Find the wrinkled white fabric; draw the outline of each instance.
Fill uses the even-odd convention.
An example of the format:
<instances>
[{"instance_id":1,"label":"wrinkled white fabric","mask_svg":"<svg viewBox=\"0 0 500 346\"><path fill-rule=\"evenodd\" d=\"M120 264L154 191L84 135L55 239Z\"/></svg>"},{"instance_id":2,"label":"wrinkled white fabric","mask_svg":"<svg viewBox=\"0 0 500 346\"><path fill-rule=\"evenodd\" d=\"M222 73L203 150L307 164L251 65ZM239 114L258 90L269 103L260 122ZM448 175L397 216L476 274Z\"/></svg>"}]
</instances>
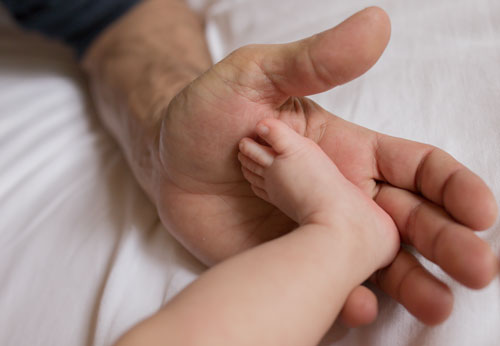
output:
<instances>
[{"instance_id":1,"label":"wrinkled white fabric","mask_svg":"<svg viewBox=\"0 0 500 346\"><path fill-rule=\"evenodd\" d=\"M199 274L204 268L170 236L161 225L154 209L134 180L117 146L100 125L88 96L83 75L67 50L60 46L12 28L4 16L0 16L0 189L0 345L108 345L130 326L152 313ZM206 15L207 35L214 59L218 60L237 47L249 43L270 43L291 41L331 27L363 7L375 4L384 8L392 18L392 39L387 51L372 70L352 83L313 98L326 109L358 124L392 135L434 144L446 150L481 176L492 188L498 201L500 194L500 2L489 0L411 0L357 1L241 0L237 1L191 0L196 9ZM401 307L380 293L380 317L372 326L352 330L334 327L325 338L323 345L499 345L500 338L500 279L496 279L485 290L473 291L456 284L435 266L424 261L426 267L450 286L455 294L455 307L449 321L431 329L418 322ZM496 253L500 254L500 227L498 222L491 230L478 234L490 242Z\"/></svg>"}]
</instances>

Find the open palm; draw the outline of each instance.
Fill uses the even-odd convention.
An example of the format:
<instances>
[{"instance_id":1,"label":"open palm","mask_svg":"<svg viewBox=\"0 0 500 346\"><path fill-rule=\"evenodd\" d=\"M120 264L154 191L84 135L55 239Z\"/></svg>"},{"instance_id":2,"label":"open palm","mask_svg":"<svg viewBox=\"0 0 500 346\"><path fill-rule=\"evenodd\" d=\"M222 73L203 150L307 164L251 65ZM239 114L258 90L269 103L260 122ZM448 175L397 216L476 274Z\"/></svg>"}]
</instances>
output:
<instances>
[{"instance_id":1,"label":"open palm","mask_svg":"<svg viewBox=\"0 0 500 346\"><path fill-rule=\"evenodd\" d=\"M163 120L159 145L163 171L158 191L158 208L162 221L180 242L205 263L213 264L243 250L293 230L295 224L277 209L254 195L242 174L237 157L238 141L245 136L255 137L253 130L260 119L274 116L286 122L299 133L316 141L348 179L376 201L395 221L403 241L414 246L425 256L439 265L457 280L470 287L482 287L491 280L497 269L495 259L487 245L469 230L488 228L496 218L496 205L490 191L478 177L441 150L425 145L383 135L345 121L327 112L304 96L324 91L348 81L362 74L376 62L388 42L390 31L387 17L379 9L368 9L357 14L335 28L310 38L285 45L257 45L244 47L236 51L181 91L170 104ZM420 266L414 257L402 250L391 266L377 273L373 278L386 292L403 303L410 311L427 323L437 323L447 316L451 308L448 290ZM433 286L441 302L437 306L429 294L409 295L404 288L411 283Z\"/></svg>"}]
</instances>

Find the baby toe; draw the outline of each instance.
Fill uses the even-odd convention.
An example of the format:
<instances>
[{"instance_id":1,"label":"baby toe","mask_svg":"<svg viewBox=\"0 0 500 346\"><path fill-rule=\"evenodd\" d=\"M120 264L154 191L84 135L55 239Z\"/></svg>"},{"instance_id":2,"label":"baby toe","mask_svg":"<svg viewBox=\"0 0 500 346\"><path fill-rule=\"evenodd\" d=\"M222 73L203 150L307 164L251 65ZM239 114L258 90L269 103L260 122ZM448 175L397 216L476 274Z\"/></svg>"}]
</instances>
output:
<instances>
[{"instance_id":1,"label":"baby toe","mask_svg":"<svg viewBox=\"0 0 500 346\"><path fill-rule=\"evenodd\" d=\"M261 176L254 173L244 167L242 167L242 171L243 175L248 182L253 186L263 189L264 187L264 178Z\"/></svg>"},{"instance_id":2,"label":"baby toe","mask_svg":"<svg viewBox=\"0 0 500 346\"><path fill-rule=\"evenodd\" d=\"M264 167L260 165L253 160L248 157L241 152L238 153L238 158L242 166L243 167L256 174L262 176L264 173Z\"/></svg>"},{"instance_id":3,"label":"baby toe","mask_svg":"<svg viewBox=\"0 0 500 346\"><path fill-rule=\"evenodd\" d=\"M265 190L254 185L251 185L252 190L255 194L258 197L268 202L270 202L269 197L266 191Z\"/></svg>"},{"instance_id":4,"label":"baby toe","mask_svg":"<svg viewBox=\"0 0 500 346\"><path fill-rule=\"evenodd\" d=\"M256 129L257 134L263 139L279 154L283 154L287 152L293 151L300 146L300 142L303 138L286 124L278 119L271 118L267 118L260 121L257 126Z\"/></svg>"},{"instance_id":5,"label":"baby toe","mask_svg":"<svg viewBox=\"0 0 500 346\"><path fill-rule=\"evenodd\" d=\"M275 156L271 149L254 141L253 139L249 138L245 138L240 141L239 148L240 152L252 160L257 164L264 167L269 167L273 163Z\"/></svg>"}]
</instances>

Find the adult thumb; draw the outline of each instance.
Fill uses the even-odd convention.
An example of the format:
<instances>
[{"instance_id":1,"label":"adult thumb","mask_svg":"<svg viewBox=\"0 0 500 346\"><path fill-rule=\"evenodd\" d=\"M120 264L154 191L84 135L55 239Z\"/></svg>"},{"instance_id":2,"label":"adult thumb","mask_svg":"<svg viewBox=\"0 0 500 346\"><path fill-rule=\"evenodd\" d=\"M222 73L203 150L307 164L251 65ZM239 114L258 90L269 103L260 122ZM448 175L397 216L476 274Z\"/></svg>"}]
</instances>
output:
<instances>
[{"instance_id":1,"label":"adult thumb","mask_svg":"<svg viewBox=\"0 0 500 346\"><path fill-rule=\"evenodd\" d=\"M390 38L390 20L385 11L377 7L369 7L353 15L335 27L310 37L292 43L268 45L253 45L244 47L234 52L232 56L241 73L248 73L249 69L242 68L241 63L249 62L260 69L267 78L250 78L252 85L248 85L248 75L245 79L248 87L261 92L265 90L267 99L273 102L292 96L306 96L325 91L350 81L363 74L374 65L381 55L386 47ZM271 81L272 88L268 87Z\"/></svg>"}]
</instances>

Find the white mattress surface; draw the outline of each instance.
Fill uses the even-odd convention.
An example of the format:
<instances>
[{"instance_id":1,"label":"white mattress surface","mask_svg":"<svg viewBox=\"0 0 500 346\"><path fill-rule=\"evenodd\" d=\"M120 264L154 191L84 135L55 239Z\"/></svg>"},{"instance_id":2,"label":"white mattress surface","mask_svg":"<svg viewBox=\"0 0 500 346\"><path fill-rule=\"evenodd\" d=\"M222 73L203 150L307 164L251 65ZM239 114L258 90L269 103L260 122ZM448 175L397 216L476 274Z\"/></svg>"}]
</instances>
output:
<instances>
[{"instance_id":1,"label":"white mattress surface","mask_svg":"<svg viewBox=\"0 0 500 346\"><path fill-rule=\"evenodd\" d=\"M155 210L134 180L117 146L100 125L87 92L84 76L67 50L59 45L14 29L0 13L0 107L0 345L109 345L129 327L152 313L205 269L172 238L159 222ZM392 18L393 32L390 45L377 65L364 76L347 85L314 97L322 106L336 114L361 125L389 134L434 144L446 150L481 176L500 200L500 2L487 0L399 0L365 1L316 0L310 2L295 0L247 0L229 1L191 0L192 4L206 16L207 34L214 60L218 60L237 47L249 43L287 42L329 28L363 7L375 4L384 8ZM475 291L460 287L432 264L424 262L429 270L451 286L456 298L454 310L448 321L435 328L425 327L399 306L380 293L380 318L371 326L350 330L335 326L324 339L323 345L498 345L500 341L500 278L495 279L485 290ZM498 222L493 228L478 235L489 241L496 253L500 255L500 226Z\"/></svg>"}]
</instances>

